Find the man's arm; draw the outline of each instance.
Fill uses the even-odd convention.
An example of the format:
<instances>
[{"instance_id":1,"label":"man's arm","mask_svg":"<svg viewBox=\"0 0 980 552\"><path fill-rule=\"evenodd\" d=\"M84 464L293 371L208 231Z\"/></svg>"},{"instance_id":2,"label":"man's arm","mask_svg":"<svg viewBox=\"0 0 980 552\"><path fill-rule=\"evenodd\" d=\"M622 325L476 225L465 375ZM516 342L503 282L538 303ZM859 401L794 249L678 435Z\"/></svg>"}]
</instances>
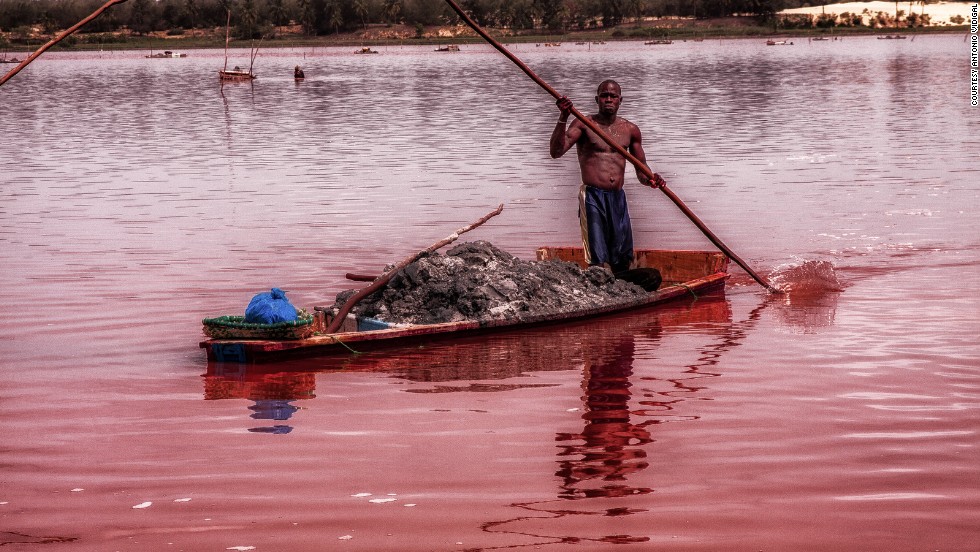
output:
<instances>
[{"instance_id":1,"label":"man's arm","mask_svg":"<svg viewBox=\"0 0 980 552\"><path fill-rule=\"evenodd\" d=\"M578 140L582 134L582 125L577 119L572 121L572 124L566 129L566 124L572 107L572 103L568 98L563 96L557 102L560 112L559 118L553 131L550 141L550 154L552 158L557 158L563 156Z\"/></svg>"},{"instance_id":2,"label":"man's arm","mask_svg":"<svg viewBox=\"0 0 980 552\"><path fill-rule=\"evenodd\" d=\"M642 146L642 137L639 128L634 124L631 130L631 137L629 149L630 153L634 156L649 168L654 177L651 181L639 168L636 168L636 174L637 178L641 184L655 188L658 188L666 184L666 183L659 174L653 172L652 168L650 168L647 162L645 152Z\"/></svg>"}]
</instances>

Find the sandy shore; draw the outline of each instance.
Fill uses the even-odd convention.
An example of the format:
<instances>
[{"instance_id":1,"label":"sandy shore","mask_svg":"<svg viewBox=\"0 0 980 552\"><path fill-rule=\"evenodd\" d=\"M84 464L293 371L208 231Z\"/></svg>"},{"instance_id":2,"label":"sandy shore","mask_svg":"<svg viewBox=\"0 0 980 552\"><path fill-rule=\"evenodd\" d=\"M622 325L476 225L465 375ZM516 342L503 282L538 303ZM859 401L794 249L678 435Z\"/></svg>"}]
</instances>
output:
<instances>
[{"instance_id":1,"label":"sandy shore","mask_svg":"<svg viewBox=\"0 0 980 552\"><path fill-rule=\"evenodd\" d=\"M970 3L950 2L945 2L923 5L918 2L898 2L898 9L908 14L912 12L929 14L931 21L930 26L937 26L952 25L951 18L961 15L968 23L970 16ZM870 2L851 2L785 10L779 13L786 14L806 14L819 15L823 13L839 15L845 13L859 14L867 10L871 15L879 12L894 15L896 8L896 2L878 1Z\"/></svg>"}]
</instances>

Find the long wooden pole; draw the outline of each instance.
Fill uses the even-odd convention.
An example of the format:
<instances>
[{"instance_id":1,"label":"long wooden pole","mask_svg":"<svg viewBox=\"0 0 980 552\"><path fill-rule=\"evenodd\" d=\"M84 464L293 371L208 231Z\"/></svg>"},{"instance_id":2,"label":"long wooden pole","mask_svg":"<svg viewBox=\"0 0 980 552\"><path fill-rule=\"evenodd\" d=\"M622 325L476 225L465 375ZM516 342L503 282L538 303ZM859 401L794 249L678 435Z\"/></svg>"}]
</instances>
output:
<instances>
[{"instance_id":1,"label":"long wooden pole","mask_svg":"<svg viewBox=\"0 0 980 552\"><path fill-rule=\"evenodd\" d=\"M224 56L224 66L223 71L227 71L228 51L229 42L230 34L230 24L231 12L229 7L227 13L226 32L226 36Z\"/></svg>"},{"instance_id":2,"label":"long wooden pole","mask_svg":"<svg viewBox=\"0 0 980 552\"><path fill-rule=\"evenodd\" d=\"M51 47L76 31L114 5L128 1L126 0L110 0L94 12L70 28L60 33L29 56L0 79L0 87L7 81Z\"/></svg>"},{"instance_id":3,"label":"long wooden pole","mask_svg":"<svg viewBox=\"0 0 980 552\"><path fill-rule=\"evenodd\" d=\"M770 284L753 270L737 255L720 240L684 203L676 194L665 185L661 185L660 189L699 229L715 246L733 260L757 282L774 294L782 291ZM497 41L488 34L463 11L454 0L446 0L452 9L475 31L495 48L511 60L525 73L552 96L557 99L563 97L556 90L532 71L529 67ZM653 171L605 133L589 118L585 116L573 106L570 112L593 132L607 143L616 151L622 155L642 173L650 179L654 178Z\"/></svg>"},{"instance_id":4,"label":"long wooden pole","mask_svg":"<svg viewBox=\"0 0 980 552\"><path fill-rule=\"evenodd\" d=\"M418 259L423 255L430 253L458 239L459 235L469 231L481 225L491 218L501 213L504 205L500 204L496 209L470 225L459 229L449 236L421 251L403 260L382 275L371 284L356 293L344 303L337 314L325 330L327 334L335 333L341 326L346 316L354 306L364 298L384 286L399 271Z\"/></svg>"}]
</instances>

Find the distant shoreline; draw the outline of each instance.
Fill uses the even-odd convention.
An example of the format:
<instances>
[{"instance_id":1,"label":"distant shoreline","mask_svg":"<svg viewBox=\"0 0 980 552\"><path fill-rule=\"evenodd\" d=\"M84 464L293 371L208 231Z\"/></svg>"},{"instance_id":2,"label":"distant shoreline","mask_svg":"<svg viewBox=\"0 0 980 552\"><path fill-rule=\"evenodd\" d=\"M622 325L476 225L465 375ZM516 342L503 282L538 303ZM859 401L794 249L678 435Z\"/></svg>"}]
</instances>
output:
<instances>
[{"instance_id":1,"label":"distant shoreline","mask_svg":"<svg viewBox=\"0 0 980 552\"><path fill-rule=\"evenodd\" d=\"M970 4L963 2L899 3L878 0L821 5L783 10L768 18L746 15L703 19L675 16L637 18L610 28L594 28L553 34L542 28L523 30L487 27L487 31L502 43L556 43L567 42L646 41L657 42L716 39L758 38L780 40L889 34L969 33ZM315 47L365 47L405 45L459 45L483 43L482 39L464 24L423 26L414 24L370 23L345 33L316 36L305 35L303 26L292 20L288 25L271 26L263 32L265 38L253 40L232 40L231 45L236 48L258 47L264 49ZM114 26L112 31L99 33L80 32L67 37L53 48L64 51L107 50L183 50L225 47L226 26L175 28L137 35L123 27ZM55 32L41 33L41 26L34 26L28 33L23 30L0 32L0 59L9 58L15 53L33 52L55 36Z\"/></svg>"},{"instance_id":2,"label":"distant shoreline","mask_svg":"<svg viewBox=\"0 0 980 552\"><path fill-rule=\"evenodd\" d=\"M954 34L969 33L969 25L933 27L895 28L846 27L801 29L774 29L755 25L731 25L678 27L624 26L609 31L585 31L560 34L507 34L491 29L491 33L502 43L562 43L620 41L624 42L649 40L692 41L720 39L803 39L827 36L844 37L854 36ZM214 32L193 36L109 36L97 33L77 33L69 38L69 43L56 45L51 51L132 50L186 50L224 48L225 42L222 29L221 36ZM252 41L232 40L228 47L237 48L257 47L264 49L311 47L349 47L413 45L484 44L483 40L476 36L404 38L374 38L355 33L314 37L290 34L278 38ZM35 44L9 43L0 54L0 58L36 50L44 43L40 40Z\"/></svg>"}]
</instances>

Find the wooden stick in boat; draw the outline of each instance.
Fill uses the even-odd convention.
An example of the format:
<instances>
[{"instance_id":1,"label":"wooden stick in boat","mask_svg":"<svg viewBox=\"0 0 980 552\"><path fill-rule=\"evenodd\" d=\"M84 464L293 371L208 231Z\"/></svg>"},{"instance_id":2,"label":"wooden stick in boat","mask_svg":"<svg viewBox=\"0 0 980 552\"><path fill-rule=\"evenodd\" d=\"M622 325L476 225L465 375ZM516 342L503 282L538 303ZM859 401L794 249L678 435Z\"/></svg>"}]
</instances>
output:
<instances>
[{"instance_id":1,"label":"wooden stick in boat","mask_svg":"<svg viewBox=\"0 0 980 552\"><path fill-rule=\"evenodd\" d=\"M710 241L743 269L757 282L771 292L776 293L782 292L770 284L753 270L718 238L665 184L659 188L699 229ZM452 9L475 31L495 48L511 60L525 73L552 96L557 99L562 98L559 93L545 81L533 72L530 68L482 29L458 6L454 0L446 0ZM599 128L592 120L585 116L573 106L571 113L593 132L624 157L649 179L654 180L653 171Z\"/></svg>"},{"instance_id":2,"label":"wooden stick in boat","mask_svg":"<svg viewBox=\"0 0 980 552\"><path fill-rule=\"evenodd\" d=\"M114 5L128 1L126 0L110 0L94 12L70 28L60 33L29 56L0 79L0 87L7 81L51 47L76 31L80 28L100 15L105 11Z\"/></svg>"},{"instance_id":3,"label":"wooden stick in boat","mask_svg":"<svg viewBox=\"0 0 980 552\"><path fill-rule=\"evenodd\" d=\"M383 274L374 282L353 295L340 309L325 331L328 335L336 332L342 324L346 316L354 306L364 298L384 286L396 273L422 256L433 252L458 239L460 235L476 228L491 218L501 213L504 205L500 204L496 209L470 225L459 229L449 236L425 249L405 259Z\"/></svg>"},{"instance_id":4,"label":"wooden stick in boat","mask_svg":"<svg viewBox=\"0 0 980 552\"><path fill-rule=\"evenodd\" d=\"M225 48L224 55L224 66L223 71L227 71L228 52L228 48L230 36L230 23L231 13L230 8L227 11L226 34Z\"/></svg>"}]
</instances>

